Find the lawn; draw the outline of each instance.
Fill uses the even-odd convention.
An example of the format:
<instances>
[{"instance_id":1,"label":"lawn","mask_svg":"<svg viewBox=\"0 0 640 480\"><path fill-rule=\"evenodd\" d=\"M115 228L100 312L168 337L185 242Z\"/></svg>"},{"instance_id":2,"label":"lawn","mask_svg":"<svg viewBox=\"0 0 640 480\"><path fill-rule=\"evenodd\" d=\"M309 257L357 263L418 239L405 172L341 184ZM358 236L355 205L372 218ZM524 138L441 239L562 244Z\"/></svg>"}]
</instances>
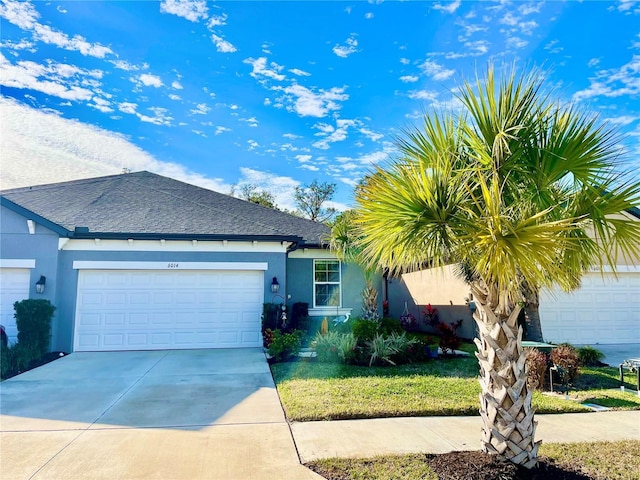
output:
<instances>
[{"instance_id":1,"label":"lawn","mask_svg":"<svg viewBox=\"0 0 640 480\"><path fill-rule=\"evenodd\" d=\"M413 416L478 415L480 387L477 380L478 368L477 360L472 356L461 358L443 358L423 363L382 367L355 366L307 361L274 364L271 369L288 419L292 421L302 421ZM640 398L630 391L620 393L617 368L583 368L575 389L570 392L570 400L537 392L533 395L533 405L538 413L562 413L591 411L583 406L579 402L588 402L619 409L640 409ZM636 388L635 379L627 379L627 389Z\"/></svg>"},{"instance_id":2,"label":"lawn","mask_svg":"<svg viewBox=\"0 0 640 480\"><path fill-rule=\"evenodd\" d=\"M618 441L616 442L602 442L559 444L543 444L540 450L540 469L529 471L517 470L514 465L491 461L478 452L470 453L459 452L445 455L432 455L416 454L397 456L382 456L365 459L323 459L307 465L329 480L406 480L430 479L445 478L498 478L505 480L536 478L550 480L557 478L583 478L617 480L640 480L640 441ZM452 473L459 474L454 477Z\"/></svg>"}]
</instances>

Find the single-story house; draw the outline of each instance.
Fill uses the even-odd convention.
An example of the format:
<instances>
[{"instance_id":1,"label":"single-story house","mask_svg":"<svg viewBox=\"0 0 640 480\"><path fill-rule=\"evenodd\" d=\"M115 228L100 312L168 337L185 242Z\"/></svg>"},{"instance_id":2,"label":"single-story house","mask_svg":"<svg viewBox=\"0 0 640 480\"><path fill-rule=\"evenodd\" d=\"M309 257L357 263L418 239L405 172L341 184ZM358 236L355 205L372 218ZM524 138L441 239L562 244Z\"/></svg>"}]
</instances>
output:
<instances>
[{"instance_id":1,"label":"single-story house","mask_svg":"<svg viewBox=\"0 0 640 480\"><path fill-rule=\"evenodd\" d=\"M27 298L49 299L56 308L52 329L52 350L81 351L254 347L262 346L261 317L264 303L308 303L310 316L360 315L365 280L358 266L341 263L325 246L329 230L325 225L149 172L140 172L0 191L0 266L1 320L11 341L15 342L17 333L13 316L13 302Z\"/></svg>"},{"instance_id":2,"label":"single-story house","mask_svg":"<svg viewBox=\"0 0 640 480\"><path fill-rule=\"evenodd\" d=\"M617 274L612 273L611 267L605 267L603 272L596 270L587 273L583 276L580 288L568 294L558 289L541 291L539 312L543 340L555 343L567 342L578 345L585 344L623 344L640 343L640 259L626 259L618 254L615 269ZM475 334L475 327L467 301L470 297L469 287L456 274L454 266L418 271L404 274L400 277L387 279L386 292L390 307L390 315L397 317L402 314L406 302L409 312L418 317L425 304L429 304L438 309L441 321L450 322L463 318L463 324L458 333L465 338L472 338ZM627 219L640 221L640 209L634 208L620 214Z\"/></svg>"}]
</instances>

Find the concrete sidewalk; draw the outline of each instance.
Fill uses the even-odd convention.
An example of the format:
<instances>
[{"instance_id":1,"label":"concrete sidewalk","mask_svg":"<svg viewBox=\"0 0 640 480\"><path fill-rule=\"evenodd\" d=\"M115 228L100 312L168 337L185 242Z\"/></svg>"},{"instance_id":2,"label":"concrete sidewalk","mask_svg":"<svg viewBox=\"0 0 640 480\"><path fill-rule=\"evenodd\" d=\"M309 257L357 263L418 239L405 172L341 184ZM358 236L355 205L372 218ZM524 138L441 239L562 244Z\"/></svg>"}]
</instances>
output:
<instances>
[{"instance_id":1,"label":"concrete sidewalk","mask_svg":"<svg viewBox=\"0 0 640 480\"><path fill-rule=\"evenodd\" d=\"M456 450L480 450L481 417L406 417L400 418L292 423L291 427L300 458L303 463L322 458L337 457L368 457L385 454L428 453L444 453ZM640 440L640 411L617 411L571 414L537 415L538 426L535 437L547 443L567 442L608 441L629 439Z\"/></svg>"}]
</instances>

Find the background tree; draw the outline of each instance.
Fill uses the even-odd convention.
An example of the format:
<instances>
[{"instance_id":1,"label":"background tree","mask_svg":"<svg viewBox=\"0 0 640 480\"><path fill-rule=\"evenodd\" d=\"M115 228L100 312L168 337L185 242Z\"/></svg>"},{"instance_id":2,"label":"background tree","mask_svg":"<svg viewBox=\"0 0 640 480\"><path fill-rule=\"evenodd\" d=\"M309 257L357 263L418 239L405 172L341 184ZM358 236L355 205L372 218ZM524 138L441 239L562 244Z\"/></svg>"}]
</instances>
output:
<instances>
[{"instance_id":1,"label":"background tree","mask_svg":"<svg viewBox=\"0 0 640 480\"><path fill-rule=\"evenodd\" d=\"M409 129L398 142L402 157L375 171L356 192L358 225L361 232L361 255L371 265L389 268L392 273L405 268L419 268L428 260L434 266L460 262L467 267L477 307L473 317L478 326L477 355L480 365L482 440L483 450L527 467L535 466L539 443L534 440L535 424L530 392L527 384L521 328L516 324L525 290L536 292L556 284L568 291L578 286L583 273L593 266L616 265L616 254L632 262L640 253L640 223L620 214L640 202L640 182L621 172L620 151L612 132L574 106L557 101L543 87L543 76L538 72L520 76L514 71L497 82L491 66L485 78L463 83L457 94L463 109L456 115L437 112L426 117L422 128Z\"/></svg>"},{"instance_id":2,"label":"background tree","mask_svg":"<svg viewBox=\"0 0 640 480\"><path fill-rule=\"evenodd\" d=\"M335 208L325 207L326 203L332 200L336 190L337 184L325 182L319 183L316 179L309 185L299 186L295 187L294 198L297 208L305 217L318 222L328 222L335 216L337 212Z\"/></svg>"},{"instance_id":3,"label":"background tree","mask_svg":"<svg viewBox=\"0 0 640 480\"><path fill-rule=\"evenodd\" d=\"M270 192L266 190L259 190L257 186L253 184L245 184L240 187L239 199L241 198L252 203L258 204L273 209L278 209L276 204L274 195ZM232 190L232 195L234 194L234 190Z\"/></svg>"}]
</instances>

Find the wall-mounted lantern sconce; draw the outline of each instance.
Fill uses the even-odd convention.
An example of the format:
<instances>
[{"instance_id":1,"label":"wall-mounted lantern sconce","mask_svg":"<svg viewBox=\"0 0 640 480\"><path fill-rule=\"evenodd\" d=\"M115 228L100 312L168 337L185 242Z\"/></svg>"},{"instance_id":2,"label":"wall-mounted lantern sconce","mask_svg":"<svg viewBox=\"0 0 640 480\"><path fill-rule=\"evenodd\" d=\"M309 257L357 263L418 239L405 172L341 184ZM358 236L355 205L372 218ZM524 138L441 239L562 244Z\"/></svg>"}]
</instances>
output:
<instances>
[{"instance_id":1,"label":"wall-mounted lantern sconce","mask_svg":"<svg viewBox=\"0 0 640 480\"><path fill-rule=\"evenodd\" d=\"M272 293L278 293L279 291L280 286L278 282L277 277L274 276L272 281L271 288Z\"/></svg>"},{"instance_id":2,"label":"wall-mounted lantern sconce","mask_svg":"<svg viewBox=\"0 0 640 480\"><path fill-rule=\"evenodd\" d=\"M40 294L44 293L46 281L46 277L43 275L41 275L39 280L35 283L36 293Z\"/></svg>"}]
</instances>

